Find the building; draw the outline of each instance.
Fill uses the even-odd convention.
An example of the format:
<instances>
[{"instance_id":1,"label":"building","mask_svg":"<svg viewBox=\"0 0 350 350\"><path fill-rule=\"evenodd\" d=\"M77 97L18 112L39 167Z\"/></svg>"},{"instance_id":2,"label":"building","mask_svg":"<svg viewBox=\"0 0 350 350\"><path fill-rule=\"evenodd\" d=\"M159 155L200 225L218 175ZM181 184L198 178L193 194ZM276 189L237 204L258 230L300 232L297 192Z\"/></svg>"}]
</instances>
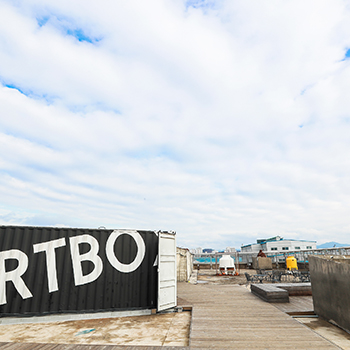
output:
<instances>
[{"instance_id":1,"label":"building","mask_svg":"<svg viewBox=\"0 0 350 350\"><path fill-rule=\"evenodd\" d=\"M235 253L236 251L237 250L233 247L226 247L225 252L226 253Z\"/></svg>"},{"instance_id":2,"label":"building","mask_svg":"<svg viewBox=\"0 0 350 350\"><path fill-rule=\"evenodd\" d=\"M256 243L246 245L242 245L241 250L243 252L248 252L257 253L261 250L266 253L274 254L275 253L285 253L289 251L309 250L316 249L316 241L297 240L291 239L285 239L280 236L276 236L271 238L265 239L258 239Z\"/></svg>"},{"instance_id":3,"label":"building","mask_svg":"<svg viewBox=\"0 0 350 350\"><path fill-rule=\"evenodd\" d=\"M203 249L200 247L193 249L191 251L192 254L202 254L203 253Z\"/></svg>"}]
</instances>

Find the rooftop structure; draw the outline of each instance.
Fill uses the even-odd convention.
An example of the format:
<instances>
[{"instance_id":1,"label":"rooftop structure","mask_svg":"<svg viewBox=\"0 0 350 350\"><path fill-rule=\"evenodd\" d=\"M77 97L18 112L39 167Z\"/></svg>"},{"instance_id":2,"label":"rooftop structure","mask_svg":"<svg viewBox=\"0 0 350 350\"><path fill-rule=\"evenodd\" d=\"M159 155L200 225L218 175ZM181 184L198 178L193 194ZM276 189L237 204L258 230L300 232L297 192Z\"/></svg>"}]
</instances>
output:
<instances>
[{"instance_id":1,"label":"rooftop structure","mask_svg":"<svg viewBox=\"0 0 350 350\"><path fill-rule=\"evenodd\" d=\"M285 239L280 236L270 237L272 238L262 239L258 239L256 243L241 246L241 252L259 252L259 250L269 253L286 253L287 251L308 250L316 249L316 241L299 240L289 239Z\"/></svg>"}]
</instances>

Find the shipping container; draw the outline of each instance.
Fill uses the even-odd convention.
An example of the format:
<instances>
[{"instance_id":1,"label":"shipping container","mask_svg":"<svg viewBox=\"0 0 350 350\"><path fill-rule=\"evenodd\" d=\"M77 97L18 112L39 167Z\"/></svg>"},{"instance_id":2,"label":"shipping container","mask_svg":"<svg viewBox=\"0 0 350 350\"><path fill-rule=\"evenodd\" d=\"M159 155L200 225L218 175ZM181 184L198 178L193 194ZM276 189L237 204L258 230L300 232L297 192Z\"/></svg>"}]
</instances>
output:
<instances>
[{"instance_id":1,"label":"shipping container","mask_svg":"<svg viewBox=\"0 0 350 350\"><path fill-rule=\"evenodd\" d=\"M86 229L78 228L11 226L0 226L0 317L9 316L28 316L63 313L73 313L151 309L162 310L176 306L176 253L175 234L164 232L133 230Z\"/></svg>"}]
</instances>

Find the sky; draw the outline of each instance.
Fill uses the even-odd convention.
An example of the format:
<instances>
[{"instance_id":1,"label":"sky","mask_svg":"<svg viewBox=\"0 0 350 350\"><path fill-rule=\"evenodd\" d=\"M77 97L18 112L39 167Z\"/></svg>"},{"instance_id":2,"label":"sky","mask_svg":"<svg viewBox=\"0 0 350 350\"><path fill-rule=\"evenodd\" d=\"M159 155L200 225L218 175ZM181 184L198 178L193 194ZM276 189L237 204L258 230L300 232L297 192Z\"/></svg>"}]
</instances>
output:
<instances>
[{"instance_id":1,"label":"sky","mask_svg":"<svg viewBox=\"0 0 350 350\"><path fill-rule=\"evenodd\" d=\"M122 228L176 231L177 246L189 248L214 248L237 247L277 235L287 238L350 244L350 2L339 0L188 0L102 0L98 1L84 0L0 0L0 225L18 225Z\"/></svg>"}]
</instances>

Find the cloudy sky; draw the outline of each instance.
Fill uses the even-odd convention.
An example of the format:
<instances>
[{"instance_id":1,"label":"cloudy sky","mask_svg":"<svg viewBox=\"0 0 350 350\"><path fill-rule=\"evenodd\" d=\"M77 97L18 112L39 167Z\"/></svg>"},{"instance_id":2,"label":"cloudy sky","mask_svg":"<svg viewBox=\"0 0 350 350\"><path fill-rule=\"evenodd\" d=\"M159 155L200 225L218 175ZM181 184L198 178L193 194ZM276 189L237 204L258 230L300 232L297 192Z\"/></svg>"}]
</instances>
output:
<instances>
[{"instance_id":1,"label":"cloudy sky","mask_svg":"<svg viewBox=\"0 0 350 350\"><path fill-rule=\"evenodd\" d=\"M151 229L177 231L177 244L186 248L237 246L279 234L286 238L317 240L318 244L329 241L350 242L350 2L338 0L221 0L137 0L59 0L0 0L0 224Z\"/></svg>"}]
</instances>

